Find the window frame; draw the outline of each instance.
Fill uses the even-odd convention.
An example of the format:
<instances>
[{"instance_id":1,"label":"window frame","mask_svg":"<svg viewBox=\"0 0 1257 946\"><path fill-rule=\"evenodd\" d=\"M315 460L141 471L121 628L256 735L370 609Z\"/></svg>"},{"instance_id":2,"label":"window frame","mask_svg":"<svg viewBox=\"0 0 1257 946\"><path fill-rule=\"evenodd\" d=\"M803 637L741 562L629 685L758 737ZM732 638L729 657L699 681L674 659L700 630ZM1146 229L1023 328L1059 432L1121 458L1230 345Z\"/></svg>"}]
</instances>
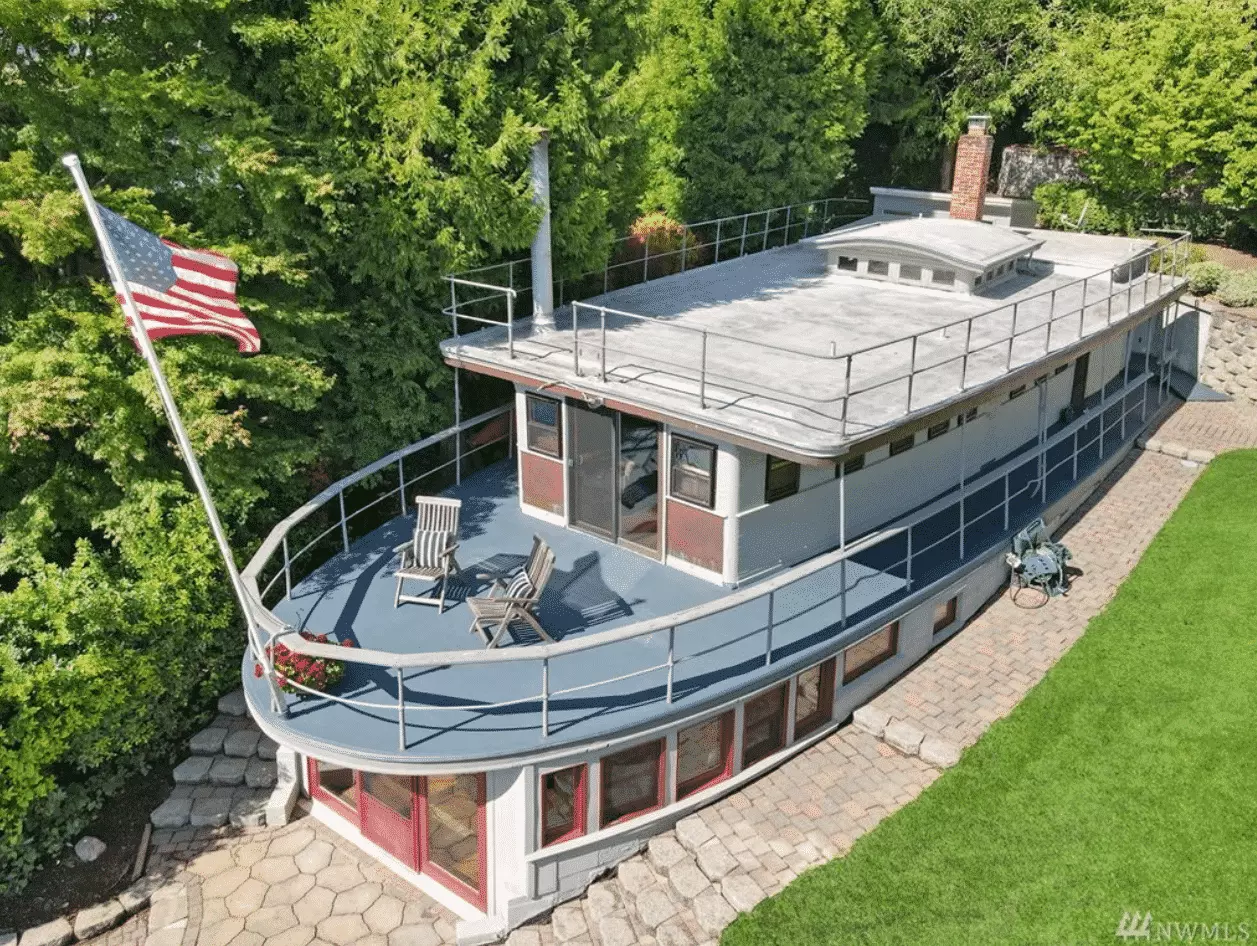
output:
<instances>
[{"instance_id":1,"label":"window frame","mask_svg":"<svg viewBox=\"0 0 1257 946\"><path fill-rule=\"evenodd\" d=\"M849 476L865 468L866 464L866 453L860 453L843 460L835 463L835 478L842 476Z\"/></svg>"},{"instance_id":2,"label":"window frame","mask_svg":"<svg viewBox=\"0 0 1257 946\"><path fill-rule=\"evenodd\" d=\"M951 429L950 424L951 418L949 417L932 425L927 428L927 441L936 439L944 435Z\"/></svg>"},{"instance_id":3,"label":"window frame","mask_svg":"<svg viewBox=\"0 0 1257 946\"><path fill-rule=\"evenodd\" d=\"M871 259L866 262L866 275L878 278L890 278L890 262L885 260ZM874 270L875 265L878 269Z\"/></svg>"},{"instance_id":4,"label":"window frame","mask_svg":"<svg viewBox=\"0 0 1257 946\"><path fill-rule=\"evenodd\" d=\"M1025 383L1010 390L1008 394L1008 400L1010 401L1019 398L1025 394L1028 386Z\"/></svg>"},{"instance_id":5,"label":"window frame","mask_svg":"<svg viewBox=\"0 0 1257 946\"><path fill-rule=\"evenodd\" d=\"M788 737L789 680L785 680L750 697L743 703L742 740L742 749L741 766L744 771L788 746ZM778 721L780 736L777 744L753 759L747 757L750 749L747 739L747 730L750 723L748 711L752 703L769 698L769 696L780 700L780 707Z\"/></svg>"},{"instance_id":6,"label":"window frame","mask_svg":"<svg viewBox=\"0 0 1257 946\"><path fill-rule=\"evenodd\" d=\"M913 284L919 284L921 280L923 272L923 268L920 264L900 263L898 268L897 279ZM911 270L915 270L915 275L910 274ZM906 269L910 273L905 273Z\"/></svg>"},{"instance_id":7,"label":"window frame","mask_svg":"<svg viewBox=\"0 0 1257 946\"><path fill-rule=\"evenodd\" d=\"M843 666L842 684L846 686L898 654L900 631L900 620L895 620L877 629L859 640L848 645L842 650ZM890 634L889 646L879 654L853 667L848 666L848 655L851 650L878 635L889 630Z\"/></svg>"},{"instance_id":8,"label":"window frame","mask_svg":"<svg viewBox=\"0 0 1257 946\"><path fill-rule=\"evenodd\" d=\"M764 486L764 503L769 504L799 494L801 478L801 465L793 461L766 454ZM774 472L779 474L783 470L793 475L787 475L785 484L777 484L775 493L773 489L773 482ZM779 465L774 470L774 463Z\"/></svg>"},{"instance_id":9,"label":"window frame","mask_svg":"<svg viewBox=\"0 0 1257 946\"><path fill-rule=\"evenodd\" d=\"M599 806L598 819L599 829L604 829L627 822L660 809L666 805L666 738L660 738L636 744L600 757L599 764ZM637 809L619 816L612 820L607 820L607 792L609 767L607 761L633 752L645 750L655 746L656 760L656 786L655 803L648 807Z\"/></svg>"},{"instance_id":10,"label":"window frame","mask_svg":"<svg viewBox=\"0 0 1257 946\"><path fill-rule=\"evenodd\" d=\"M954 286L956 282L956 271L948 269L931 269L931 274L930 281L932 285L947 286Z\"/></svg>"},{"instance_id":11,"label":"window frame","mask_svg":"<svg viewBox=\"0 0 1257 946\"><path fill-rule=\"evenodd\" d=\"M890 457L898 456L911 450L915 445L915 432L889 442L888 452Z\"/></svg>"},{"instance_id":12,"label":"window frame","mask_svg":"<svg viewBox=\"0 0 1257 946\"><path fill-rule=\"evenodd\" d=\"M351 774L354 787L355 804L351 806L346 801L323 786L320 779L321 761L311 756L308 760L307 770L309 794L312 799L328 805L339 814L350 819L361 831L362 785L359 771L348 766L335 766L335 768L348 770Z\"/></svg>"},{"instance_id":13,"label":"window frame","mask_svg":"<svg viewBox=\"0 0 1257 946\"><path fill-rule=\"evenodd\" d=\"M715 509L717 472L718 447L714 444L679 434L669 434L668 488L668 496L704 509ZM679 442L711 452L711 472L700 474L708 477L708 496L705 500L677 491L677 479L678 455L677 446Z\"/></svg>"},{"instance_id":14,"label":"window frame","mask_svg":"<svg viewBox=\"0 0 1257 946\"><path fill-rule=\"evenodd\" d=\"M834 707L834 697L836 689L836 657L832 657L802 671L795 676L795 707L793 715L794 738L795 742L812 734L832 720ZM817 709L808 716L801 719L798 714L797 694L800 678L805 674L819 669L821 675L818 695L819 699Z\"/></svg>"},{"instance_id":15,"label":"window frame","mask_svg":"<svg viewBox=\"0 0 1257 946\"><path fill-rule=\"evenodd\" d=\"M956 622L958 615L959 592L945 600L936 604L933 616L933 634L937 634L951 626ZM939 614L940 609L944 609L944 616L940 619Z\"/></svg>"},{"instance_id":16,"label":"window frame","mask_svg":"<svg viewBox=\"0 0 1257 946\"><path fill-rule=\"evenodd\" d=\"M562 399L548 397L530 392L525 394L525 445L528 452L555 459L562 459L564 455L563 416L563 403ZM534 428L547 432L551 432L550 426L534 422L532 418L533 403L554 405L556 412L556 421L552 430L556 444L556 453L538 445L534 440Z\"/></svg>"},{"instance_id":17,"label":"window frame","mask_svg":"<svg viewBox=\"0 0 1257 946\"><path fill-rule=\"evenodd\" d=\"M734 710L730 709L714 717L709 717L687 726L679 728L677 732L677 753L674 797L674 801L680 801L729 778L733 771L734 726L735 722ZM719 722L721 729L721 751L723 763L719 770L710 769L682 782L680 778L680 759L681 745L680 736L682 732L712 723Z\"/></svg>"},{"instance_id":18,"label":"window frame","mask_svg":"<svg viewBox=\"0 0 1257 946\"><path fill-rule=\"evenodd\" d=\"M543 848L559 844L585 835L588 817L588 763L577 764L544 771L539 775L538 794L538 819L539 847ZM547 837L546 808L546 778L577 769L577 778L573 802L573 826L563 834L551 838Z\"/></svg>"},{"instance_id":19,"label":"window frame","mask_svg":"<svg viewBox=\"0 0 1257 946\"><path fill-rule=\"evenodd\" d=\"M837 259L836 269L845 272L857 272L859 267L859 258L847 256L839 255Z\"/></svg>"}]
</instances>

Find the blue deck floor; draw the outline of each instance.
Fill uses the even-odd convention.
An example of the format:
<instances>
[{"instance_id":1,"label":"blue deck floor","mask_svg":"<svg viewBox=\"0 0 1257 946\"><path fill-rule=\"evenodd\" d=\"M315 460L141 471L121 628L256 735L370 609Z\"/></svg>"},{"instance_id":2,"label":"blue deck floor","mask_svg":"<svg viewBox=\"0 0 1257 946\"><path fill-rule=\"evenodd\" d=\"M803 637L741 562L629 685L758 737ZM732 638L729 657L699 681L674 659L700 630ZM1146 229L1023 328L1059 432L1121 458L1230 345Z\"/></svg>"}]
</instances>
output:
<instances>
[{"instance_id":1,"label":"blue deck floor","mask_svg":"<svg viewBox=\"0 0 1257 946\"><path fill-rule=\"evenodd\" d=\"M550 665L549 736L541 734L541 661L417 669L405 673L406 722L404 751L398 747L397 679L391 670L351 664L336 694L381 705L380 709L349 706L325 699L288 697L289 717L274 722L311 743L338 746L375 759L423 762L488 759L586 741L665 718L691 713L780 676L785 665L807 660L910 593L901 563L907 542L890 542L861 554L847 566L848 630L844 635L839 618L840 567L833 566L776 593L773 601L772 666L765 666L769 603L760 598L692 624L677 635L674 703L665 702L665 671L658 670L577 692L559 692L666 662L667 631L557 658ZM486 591L474 574L522 564L536 533L557 552L557 570L540 608L540 620L557 640L571 640L711 601L730 592L603 540L542 522L520 511L513 464L495 464L448 492L464 501L459 559L464 575L443 615L425 604L394 606L393 547L409 538L412 520L398 517L365 536L301 581L273 611L291 624L377 650L404 653L483 648L483 639L468 632L471 618L463 597ZM1044 505L1037 489L1013 502L1007 532L1000 513L970 522L966 529L966 560L974 557L1037 515ZM914 559L914 589L953 572L960 565L958 538L942 541L931 556ZM921 549L958 526L958 505L951 505L914 529L916 548ZM1074 487L1070 463L1048 478L1048 506ZM1003 481L968 495L968 515L1002 499ZM246 655L244 680L255 706L267 706L265 681L253 678L251 658ZM1106 457L1121 445L1118 404L1107 413ZM1033 458L1009 476L1013 493L1035 479ZM1079 480L1101 464L1097 446L1080 456ZM519 635L504 646L525 649L533 641ZM1083 429L1083 440L1095 435L1098 417ZM484 704L523 700L497 709Z\"/></svg>"}]
</instances>

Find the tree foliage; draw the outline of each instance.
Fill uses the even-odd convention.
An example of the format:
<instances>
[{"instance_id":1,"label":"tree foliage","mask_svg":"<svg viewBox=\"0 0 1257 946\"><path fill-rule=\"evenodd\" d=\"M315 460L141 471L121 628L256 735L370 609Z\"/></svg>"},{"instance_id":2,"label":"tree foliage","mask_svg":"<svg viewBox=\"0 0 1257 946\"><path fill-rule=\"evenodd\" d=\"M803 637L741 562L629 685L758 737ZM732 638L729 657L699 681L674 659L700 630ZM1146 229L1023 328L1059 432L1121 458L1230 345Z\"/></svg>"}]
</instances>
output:
<instances>
[{"instance_id":1,"label":"tree foliage","mask_svg":"<svg viewBox=\"0 0 1257 946\"><path fill-rule=\"evenodd\" d=\"M1054 33L1051 48L1029 79L1036 91L1032 128L1041 138L1081 150L1090 191L1106 203L1123 206L1144 220L1174 220L1199 226L1220 209L1251 227L1257 224L1257 46L1254 41L1257 7L1249 0L1145 0L1117 12L1087 11Z\"/></svg>"},{"instance_id":2,"label":"tree foliage","mask_svg":"<svg viewBox=\"0 0 1257 946\"><path fill-rule=\"evenodd\" d=\"M623 95L632 113L641 117L645 140L643 210L663 209L675 218L695 220L797 202L832 192L852 158L851 140L864 128L869 88L876 77L881 55L880 37L867 0L653 0L638 20L645 47L641 60Z\"/></svg>"}]
</instances>

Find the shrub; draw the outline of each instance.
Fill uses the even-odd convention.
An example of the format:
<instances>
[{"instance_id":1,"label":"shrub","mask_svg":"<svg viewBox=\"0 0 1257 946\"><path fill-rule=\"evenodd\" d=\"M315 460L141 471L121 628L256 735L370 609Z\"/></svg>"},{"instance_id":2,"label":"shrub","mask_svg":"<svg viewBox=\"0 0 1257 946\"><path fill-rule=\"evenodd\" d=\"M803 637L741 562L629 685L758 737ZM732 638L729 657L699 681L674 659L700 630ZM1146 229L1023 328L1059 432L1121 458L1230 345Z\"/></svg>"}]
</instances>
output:
<instances>
[{"instance_id":1,"label":"shrub","mask_svg":"<svg viewBox=\"0 0 1257 946\"><path fill-rule=\"evenodd\" d=\"M1221 280L1216 292L1217 299L1224 305L1232 307L1246 307L1257 306L1257 269L1246 271L1227 271L1225 275Z\"/></svg>"},{"instance_id":2,"label":"shrub","mask_svg":"<svg viewBox=\"0 0 1257 946\"><path fill-rule=\"evenodd\" d=\"M345 667L343 662L329 658L312 656L295 651L282 643L275 643L273 649L268 645L267 654L272 657L278 683L283 692L308 695L302 687L322 692L339 684L344 677ZM299 632L302 638L315 643L330 644L328 634L316 634L303 630ZM264 670L261 664L255 664L254 672L256 676L262 676ZM342 647L354 647L353 642L347 639L340 642Z\"/></svg>"},{"instance_id":3,"label":"shrub","mask_svg":"<svg viewBox=\"0 0 1257 946\"><path fill-rule=\"evenodd\" d=\"M1226 268L1219 263L1210 261L1190 263L1186 269L1186 275L1190 292L1197 296L1209 295L1217 290L1220 283L1227 273Z\"/></svg>"},{"instance_id":4,"label":"shrub","mask_svg":"<svg viewBox=\"0 0 1257 946\"><path fill-rule=\"evenodd\" d=\"M1109 207L1085 188L1068 181L1058 181L1040 185L1034 192L1034 199L1038 205L1038 222L1041 227L1052 229L1080 229L1085 232L1098 233L1131 233L1137 228L1129 212Z\"/></svg>"}]
</instances>

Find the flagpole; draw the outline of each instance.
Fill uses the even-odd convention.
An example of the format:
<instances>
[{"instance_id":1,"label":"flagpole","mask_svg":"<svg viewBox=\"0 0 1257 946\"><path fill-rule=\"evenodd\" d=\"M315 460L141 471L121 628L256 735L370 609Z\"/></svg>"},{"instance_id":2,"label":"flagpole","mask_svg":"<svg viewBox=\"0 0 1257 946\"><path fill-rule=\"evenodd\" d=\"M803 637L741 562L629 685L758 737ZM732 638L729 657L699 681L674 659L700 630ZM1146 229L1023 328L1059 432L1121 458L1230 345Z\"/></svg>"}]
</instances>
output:
<instances>
[{"instance_id":1,"label":"flagpole","mask_svg":"<svg viewBox=\"0 0 1257 946\"><path fill-rule=\"evenodd\" d=\"M72 153L62 157L62 162L72 175L80 193L97 238L111 280L127 315L131 332L153 377L168 421L203 506L234 592L246 620L248 634L255 647L260 643L255 633L256 627L247 595L229 543L207 484L185 429L174 398L161 369L155 350L122 269L77 156ZM266 665L272 690L272 708L283 712L284 702L275 689L269 661L263 647L258 654Z\"/></svg>"}]
</instances>

